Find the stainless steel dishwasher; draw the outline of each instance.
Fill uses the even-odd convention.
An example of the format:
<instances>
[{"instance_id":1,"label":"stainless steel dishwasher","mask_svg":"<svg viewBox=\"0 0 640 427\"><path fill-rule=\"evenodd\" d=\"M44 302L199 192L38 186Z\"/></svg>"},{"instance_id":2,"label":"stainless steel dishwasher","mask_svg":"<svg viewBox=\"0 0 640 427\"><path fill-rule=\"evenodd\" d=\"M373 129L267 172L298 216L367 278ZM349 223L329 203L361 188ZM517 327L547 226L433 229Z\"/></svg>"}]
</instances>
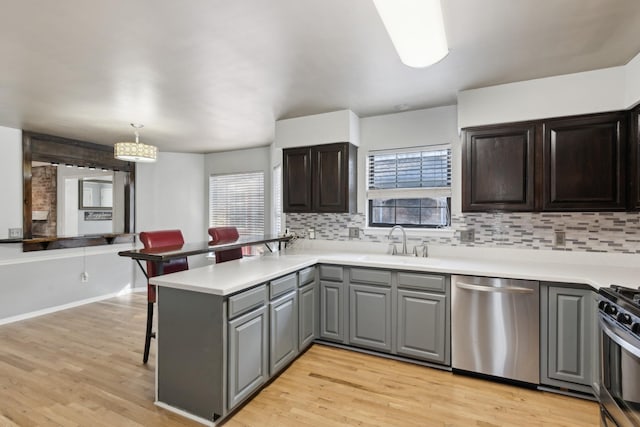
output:
<instances>
[{"instance_id":1,"label":"stainless steel dishwasher","mask_svg":"<svg viewBox=\"0 0 640 427\"><path fill-rule=\"evenodd\" d=\"M452 296L452 369L495 376L539 385L539 283L535 281L453 275L451 280Z\"/></svg>"}]
</instances>

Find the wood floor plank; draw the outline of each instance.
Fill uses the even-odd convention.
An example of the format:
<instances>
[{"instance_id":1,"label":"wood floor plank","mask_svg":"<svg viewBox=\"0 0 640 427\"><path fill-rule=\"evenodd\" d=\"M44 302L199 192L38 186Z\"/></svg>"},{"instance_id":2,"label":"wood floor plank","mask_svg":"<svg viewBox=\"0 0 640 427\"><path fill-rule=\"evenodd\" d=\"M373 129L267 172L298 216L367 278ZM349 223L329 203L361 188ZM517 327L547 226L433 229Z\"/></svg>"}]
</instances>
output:
<instances>
[{"instance_id":1,"label":"wood floor plank","mask_svg":"<svg viewBox=\"0 0 640 427\"><path fill-rule=\"evenodd\" d=\"M476 426L488 427L509 426L598 426L597 403L456 375L442 371L321 345L315 345L224 425L230 427L308 427L341 426L385 427ZM20 322L0 326L0 427L30 426L97 427L198 426L199 424L154 406L155 347L147 365L141 364L146 310L145 295L135 294L120 297Z\"/></svg>"}]
</instances>

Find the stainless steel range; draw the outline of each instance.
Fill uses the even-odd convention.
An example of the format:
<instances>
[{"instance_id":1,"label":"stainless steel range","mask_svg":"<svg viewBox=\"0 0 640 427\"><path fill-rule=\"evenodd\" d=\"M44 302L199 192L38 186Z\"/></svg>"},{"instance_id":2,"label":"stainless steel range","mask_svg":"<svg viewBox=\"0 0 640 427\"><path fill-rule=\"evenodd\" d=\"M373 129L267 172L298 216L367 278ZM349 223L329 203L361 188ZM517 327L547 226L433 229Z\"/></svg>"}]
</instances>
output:
<instances>
[{"instance_id":1,"label":"stainless steel range","mask_svg":"<svg viewBox=\"0 0 640 427\"><path fill-rule=\"evenodd\" d=\"M623 427L629 426L640 427L640 290L627 288L615 285L608 288L599 289L599 321L601 333L601 361L602 365L599 392L601 415L601 425Z\"/></svg>"}]
</instances>

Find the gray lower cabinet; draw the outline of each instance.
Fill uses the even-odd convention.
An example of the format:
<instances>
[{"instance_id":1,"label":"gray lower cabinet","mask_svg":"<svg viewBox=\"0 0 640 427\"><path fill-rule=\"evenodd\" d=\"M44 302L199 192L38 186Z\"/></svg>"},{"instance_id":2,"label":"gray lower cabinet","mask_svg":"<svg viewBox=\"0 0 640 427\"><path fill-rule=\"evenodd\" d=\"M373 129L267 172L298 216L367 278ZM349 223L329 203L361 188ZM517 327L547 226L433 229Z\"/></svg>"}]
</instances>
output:
<instances>
[{"instance_id":1,"label":"gray lower cabinet","mask_svg":"<svg viewBox=\"0 0 640 427\"><path fill-rule=\"evenodd\" d=\"M298 325L299 330L298 349L301 351L308 347L318 335L318 308L317 287L315 283L311 283L298 289L299 324Z\"/></svg>"},{"instance_id":2,"label":"gray lower cabinet","mask_svg":"<svg viewBox=\"0 0 640 427\"><path fill-rule=\"evenodd\" d=\"M344 298L343 283L320 280L320 337L324 339L335 341L344 342L345 335L344 328L344 309L343 311Z\"/></svg>"},{"instance_id":3,"label":"gray lower cabinet","mask_svg":"<svg viewBox=\"0 0 640 427\"><path fill-rule=\"evenodd\" d=\"M447 318L447 302L446 295L412 290L398 289L397 314L398 319L397 332L397 354L410 357L438 363L448 363L447 356L448 331Z\"/></svg>"},{"instance_id":4,"label":"gray lower cabinet","mask_svg":"<svg viewBox=\"0 0 640 427\"><path fill-rule=\"evenodd\" d=\"M231 409L241 402L269 378L268 363L269 334L267 310L264 306L228 322L228 408Z\"/></svg>"},{"instance_id":5,"label":"gray lower cabinet","mask_svg":"<svg viewBox=\"0 0 640 427\"><path fill-rule=\"evenodd\" d=\"M295 290L275 300L270 302L270 356L269 369L270 375L276 374L297 356L298 352L298 321L297 290Z\"/></svg>"},{"instance_id":6,"label":"gray lower cabinet","mask_svg":"<svg viewBox=\"0 0 640 427\"><path fill-rule=\"evenodd\" d=\"M349 291L350 316L349 323L349 344L387 352L391 352L392 346L392 319L391 288L387 287L356 284L349 284Z\"/></svg>"},{"instance_id":7,"label":"gray lower cabinet","mask_svg":"<svg viewBox=\"0 0 640 427\"><path fill-rule=\"evenodd\" d=\"M597 355L596 346L597 338L595 296L593 290L544 284L541 288L541 383L553 386L591 393L597 362Z\"/></svg>"}]
</instances>

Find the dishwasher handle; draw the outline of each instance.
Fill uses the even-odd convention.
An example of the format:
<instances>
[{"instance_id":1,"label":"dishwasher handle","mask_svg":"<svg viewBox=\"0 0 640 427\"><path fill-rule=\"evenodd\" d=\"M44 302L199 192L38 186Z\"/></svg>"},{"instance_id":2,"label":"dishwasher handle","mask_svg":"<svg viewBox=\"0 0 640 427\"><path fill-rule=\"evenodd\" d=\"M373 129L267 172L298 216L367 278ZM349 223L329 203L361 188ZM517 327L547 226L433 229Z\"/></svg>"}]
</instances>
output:
<instances>
[{"instance_id":1,"label":"dishwasher handle","mask_svg":"<svg viewBox=\"0 0 640 427\"><path fill-rule=\"evenodd\" d=\"M499 287L478 285L461 282L457 282L456 286L461 289L476 291L494 293L501 293L524 294L530 294L534 293L534 289L523 287L512 286L504 287Z\"/></svg>"}]
</instances>

